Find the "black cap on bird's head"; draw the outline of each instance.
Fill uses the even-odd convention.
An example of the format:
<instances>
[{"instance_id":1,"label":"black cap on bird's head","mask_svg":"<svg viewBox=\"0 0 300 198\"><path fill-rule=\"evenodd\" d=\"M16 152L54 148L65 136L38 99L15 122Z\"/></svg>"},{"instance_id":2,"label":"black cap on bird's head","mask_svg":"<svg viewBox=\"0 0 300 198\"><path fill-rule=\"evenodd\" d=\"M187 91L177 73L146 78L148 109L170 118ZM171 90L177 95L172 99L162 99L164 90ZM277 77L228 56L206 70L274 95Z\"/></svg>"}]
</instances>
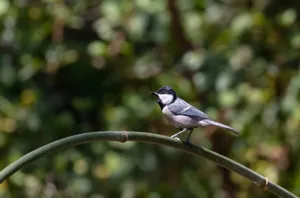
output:
<instances>
[{"instance_id":1,"label":"black cap on bird's head","mask_svg":"<svg viewBox=\"0 0 300 198\"><path fill-rule=\"evenodd\" d=\"M164 106L174 102L176 99L177 98L176 93L172 88L173 87L168 86L164 86L160 88L155 92L151 92L151 94L155 96L157 100L157 101L161 108L165 107Z\"/></svg>"},{"instance_id":2,"label":"black cap on bird's head","mask_svg":"<svg viewBox=\"0 0 300 198\"><path fill-rule=\"evenodd\" d=\"M171 95L176 96L176 92L174 91L172 87L168 86L164 86L160 88L155 92L151 92L151 94L157 96L159 94L167 94Z\"/></svg>"}]
</instances>

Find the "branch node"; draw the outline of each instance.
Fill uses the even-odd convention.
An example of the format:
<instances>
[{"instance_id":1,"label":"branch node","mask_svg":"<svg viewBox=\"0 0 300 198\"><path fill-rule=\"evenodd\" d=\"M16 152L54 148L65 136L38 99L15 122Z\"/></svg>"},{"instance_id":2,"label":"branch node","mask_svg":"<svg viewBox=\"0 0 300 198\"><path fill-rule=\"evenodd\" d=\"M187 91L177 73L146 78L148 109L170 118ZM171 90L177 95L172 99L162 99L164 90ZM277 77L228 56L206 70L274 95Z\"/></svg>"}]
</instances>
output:
<instances>
[{"instance_id":1,"label":"branch node","mask_svg":"<svg viewBox=\"0 0 300 198\"><path fill-rule=\"evenodd\" d=\"M119 141L122 143L125 143L128 139L128 132L126 130L122 130L123 139Z\"/></svg>"},{"instance_id":2,"label":"branch node","mask_svg":"<svg viewBox=\"0 0 300 198\"><path fill-rule=\"evenodd\" d=\"M269 180L266 176L265 178L265 183L261 186L258 187L265 189L263 190L267 190L267 185L269 184Z\"/></svg>"}]
</instances>

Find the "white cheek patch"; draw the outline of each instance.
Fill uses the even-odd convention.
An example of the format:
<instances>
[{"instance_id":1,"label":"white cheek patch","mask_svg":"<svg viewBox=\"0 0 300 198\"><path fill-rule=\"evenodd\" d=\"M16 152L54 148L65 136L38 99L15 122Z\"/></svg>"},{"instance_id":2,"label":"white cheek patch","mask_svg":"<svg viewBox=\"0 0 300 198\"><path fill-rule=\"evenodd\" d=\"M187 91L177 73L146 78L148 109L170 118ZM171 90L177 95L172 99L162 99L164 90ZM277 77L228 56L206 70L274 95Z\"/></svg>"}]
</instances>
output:
<instances>
[{"instance_id":1,"label":"white cheek patch","mask_svg":"<svg viewBox=\"0 0 300 198\"><path fill-rule=\"evenodd\" d=\"M171 103L173 99L173 95L169 94L158 94L159 98L163 104L167 105L167 104Z\"/></svg>"}]
</instances>

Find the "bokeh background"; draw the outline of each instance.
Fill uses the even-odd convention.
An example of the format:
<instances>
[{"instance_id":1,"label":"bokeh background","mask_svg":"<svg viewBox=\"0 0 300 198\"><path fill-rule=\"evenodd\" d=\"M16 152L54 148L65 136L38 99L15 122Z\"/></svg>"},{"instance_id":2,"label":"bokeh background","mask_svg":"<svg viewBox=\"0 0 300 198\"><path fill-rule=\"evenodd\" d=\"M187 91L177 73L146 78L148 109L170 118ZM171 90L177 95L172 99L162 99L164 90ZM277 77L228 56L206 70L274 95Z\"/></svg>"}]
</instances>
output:
<instances>
[{"instance_id":1,"label":"bokeh background","mask_svg":"<svg viewBox=\"0 0 300 198\"><path fill-rule=\"evenodd\" d=\"M225 131L212 127L196 129L192 137L192 142L209 148L247 166L300 196L300 146L299 142L300 110L299 92L300 86L299 62L300 58L300 2L295 0L150 0L64 0L0 0L0 165L1 169L31 150L61 138L81 133L100 130L133 130L170 135L178 131L162 122L160 110L155 100L149 93L164 85L171 85L180 96L207 113L211 118L241 130L241 136L235 136ZM10 198L17 197L44 198L61 197L79 198L83 197L96 198L113 197L132 198L139 197L143 198L182 197L220 198L275 197L240 176L224 169L209 161L170 148L142 143L122 143L100 142L75 147L43 158L34 162L15 174L0 186L0 197Z\"/></svg>"}]
</instances>

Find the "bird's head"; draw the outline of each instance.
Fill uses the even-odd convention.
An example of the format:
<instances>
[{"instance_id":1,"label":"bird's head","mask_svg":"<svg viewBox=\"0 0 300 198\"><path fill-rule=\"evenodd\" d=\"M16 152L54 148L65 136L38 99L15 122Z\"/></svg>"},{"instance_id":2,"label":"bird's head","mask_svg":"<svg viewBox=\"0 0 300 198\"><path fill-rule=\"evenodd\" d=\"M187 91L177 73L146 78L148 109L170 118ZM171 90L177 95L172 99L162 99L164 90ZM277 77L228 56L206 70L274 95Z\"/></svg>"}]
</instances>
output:
<instances>
[{"instance_id":1,"label":"bird's head","mask_svg":"<svg viewBox=\"0 0 300 198\"><path fill-rule=\"evenodd\" d=\"M151 92L151 94L155 96L159 104L163 109L163 106L167 105L175 101L177 97L176 94L176 92L171 88L173 87L167 86L163 86L155 92Z\"/></svg>"}]
</instances>

